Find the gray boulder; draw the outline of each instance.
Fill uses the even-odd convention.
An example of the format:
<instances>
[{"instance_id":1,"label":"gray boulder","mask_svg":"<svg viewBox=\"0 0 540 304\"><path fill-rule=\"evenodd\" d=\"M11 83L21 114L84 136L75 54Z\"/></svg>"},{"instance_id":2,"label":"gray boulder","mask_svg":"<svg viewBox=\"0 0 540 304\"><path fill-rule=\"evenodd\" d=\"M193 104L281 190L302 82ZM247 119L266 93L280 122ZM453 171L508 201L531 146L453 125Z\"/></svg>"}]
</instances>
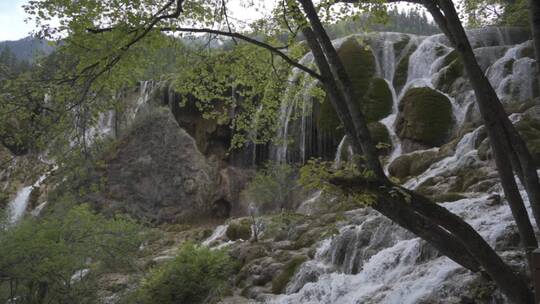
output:
<instances>
[{"instance_id":1,"label":"gray boulder","mask_svg":"<svg viewBox=\"0 0 540 304\"><path fill-rule=\"evenodd\" d=\"M185 130L181 129L169 111L165 109L153 109L141 114L134 123L130 131L120 141L114 155L108 162L106 175L109 206L127 213L137 218L141 218L157 224L165 222L187 222L202 218L211 216L215 209L213 205L218 199L216 192L217 171L213 166L209 165L206 159L199 151L194 140Z\"/></svg>"}]
</instances>

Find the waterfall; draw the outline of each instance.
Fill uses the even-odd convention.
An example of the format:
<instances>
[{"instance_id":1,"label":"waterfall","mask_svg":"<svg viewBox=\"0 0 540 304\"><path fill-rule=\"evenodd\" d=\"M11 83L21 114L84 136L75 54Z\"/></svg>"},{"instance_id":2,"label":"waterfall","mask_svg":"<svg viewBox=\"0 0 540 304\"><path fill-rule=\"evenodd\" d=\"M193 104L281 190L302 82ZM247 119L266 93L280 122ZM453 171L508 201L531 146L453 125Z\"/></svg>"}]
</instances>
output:
<instances>
[{"instance_id":1,"label":"waterfall","mask_svg":"<svg viewBox=\"0 0 540 304\"><path fill-rule=\"evenodd\" d=\"M294 275L286 288L286 294L273 297L268 302L277 304L352 303L434 303L459 302L464 291L469 289L478 277L437 252L425 242L390 222L375 211L367 209L350 211L356 215L348 221L338 225L339 234L319 242L314 258L304 263ZM385 79L393 93L393 109L391 114L380 121L389 131L394 148L389 157L390 162L402 154L400 142L394 129L400 101L409 88L428 87L446 96L451 102L456 128L462 128L474 108L475 94L467 80L461 75L456 85L442 92L435 87L444 70L445 58L453 51L443 34L427 37L411 36L407 45L400 53L394 48L395 40L392 33L381 34L361 35L370 45L376 60L377 76ZM467 32L481 67L503 101L527 101L535 96L534 60L528 57L532 46L525 31L515 28L487 28ZM465 199L440 204L465 220L487 240L497 251L516 255L515 247L507 245L516 233L513 217L507 205L492 199L492 195L504 197L501 186L491 179L495 186L489 182L481 185L490 188L483 193L463 192ZM414 189L436 176L442 182L449 181L465 168L489 167L478 158L479 137L484 127L479 127L462 136L456 145L452 154L433 163L423 173L405 182L404 187ZM397 65L413 46L418 46L409 57L407 79L402 90L398 93L392 85ZM343 137L337 146L333 166L339 166L343 161L347 138ZM321 192L316 192L305 201L298 210L305 211L319 198ZM491 296L494 303L505 303L504 298L496 291ZM525 191L519 186L528 210L530 208ZM514 124L522 116L516 114L510 117ZM337 46L346 39L334 41ZM422 150L411 153L422 153L430 150Z\"/></svg>"},{"instance_id":2,"label":"waterfall","mask_svg":"<svg viewBox=\"0 0 540 304\"><path fill-rule=\"evenodd\" d=\"M304 111L305 107L304 106L305 102L304 98L300 98L299 94L295 94L294 87L288 87L284 95L285 97L280 107L279 126L276 136L278 142L276 144L272 156L275 161L280 163L287 162L287 156L289 141L289 124L292 118L292 115L296 107L298 102L302 102L302 110ZM294 68L288 80L289 83L298 84L305 77L300 69ZM306 64L312 61L314 57L310 54L308 54L302 58L300 62L302 64ZM305 113L303 113L302 118L303 118Z\"/></svg>"},{"instance_id":3,"label":"waterfall","mask_svg":"<svg viewBox=\"0 0 540 304\"><path fill-rule=\"evenodd\" d=\"M392 109L392 113L388 116L380 121L387 129L389 133L392 145L392 150L388 158L387 163L385 167L385 172L388 173L388 168L392 161L399 156L402 152L401 142L398 137L395 131L395 124L397 117L398 113L399 101L394 86L386 79L389 88L390 88L392 95L393 104Z\"/></svg>"},{"instance_id":4,"label":"waterfall","mask_svg":"<svg viewBox=\"0 0 540 304\"><path fill-rule=\"evenodd\" d=\"M522 55L525 49L533 47L530 41L529 41L508 49L505 55L488 68L487 73L487 77L501 99L510 101L519 100L527 100L533 98L533 90L535 83L535 78L530 75L534 75L535 67L535 60Z\"/></svg>"},{"instance_id":5,"label":"waterfall","mask_svg":"<svg viewBox=\"0 0 540 304\"><path fill-rule=\"evenodd\" d=\"M18 192L16 196L9 204L7 209L8 211L8 224L13 225L17 223L23 216L27 208L32 190L39 187L46 178L49 173L47 173L38 178L38 179L35 183L29 186L24 187L20 190Z\"/></svg>"},{"instance_id":6,"label":"waterfall","mask_svg":"<svg viewBox=\"0 0 540 304\"><path fill-rule=\"evenodd\" d=\"M478 155L475 144L480 130L484 127L480 127L466 134L459 142L456 147L455 153L451 156L445 158L433 164L424 172L418 176L408 181L404 184L405 187L411 189L415 189L424 182L433 177L438 176L446 172L451 172L460 168L473 165L475 163L479 162Z\"/></svg>"},{"instance_id":7,"label":"waterfall","mask_svg":"<svg viewBox=\"0 0 540 304\"><path fill-rule=\"evenodd\" d=\"M139 92L134 104L129 107L127 111L127 116L126 114L128 124L132 122L141 109L146 105L150 98L155 88L157 87L155 82L151 80L141 81L139 84Z\"/></svg>"},{"instance_id":8,"label":"waterfall","mask_svg":"<svg viewBox=\"0 0 540 304\"><path fill-rule=\"evenodd\" d=\"M357 225L347 226L340 229L340 234L321 242L314 259L303 264L286 288L287 294L278 296L268 302L282 304L341 303L345 304L368 303L440 303L441 298L452 302L452 295L459 297L462 290L467 289L474 280L474 275L446 257L440 255L419 238L415 238L401 229L379 220L380 215L370 209L364 216L364 222ZM508 232L514 225L513 218L510 210L506 204L489 204L488 195L483 195L443 205L452 212L462 217L478 231L491 245L497 248L497 243L505 238ZM360 255L364 255L364 259L356 258ZM350 267L355 264L356 270Z\"/></svg>"},{"instance_id":9,"label":"waterfall","mask_svg":"<svg viewBox=\"0 0 540 304\"><path fill-rule=\"evenodd\" d=\"M228 225L218 225L214 230L212 234L207 239L202 242L202 245L210 247L211 246L216 242L224 238L228 227Z\"/></svg>"}]
</instances>

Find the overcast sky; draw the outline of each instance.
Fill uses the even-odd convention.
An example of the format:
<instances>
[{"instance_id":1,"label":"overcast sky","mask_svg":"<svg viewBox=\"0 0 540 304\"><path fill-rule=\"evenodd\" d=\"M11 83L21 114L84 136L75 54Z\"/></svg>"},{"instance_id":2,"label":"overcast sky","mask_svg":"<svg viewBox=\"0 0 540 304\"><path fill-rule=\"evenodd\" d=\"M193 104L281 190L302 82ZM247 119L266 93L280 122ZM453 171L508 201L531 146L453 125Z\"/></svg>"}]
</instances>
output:
<instances>
[{"instance_id":1,"label":"overcast sky","mask_svg":"<svg viewBox=\"0 0 540 304\"><path fill-rule=\"evenodd\" d=\"M26 23L24 21L26 17L25 13L22 7L28 0L0 0L0 41L7 40L15 40L20 39L28 35L29 32L33 30L34 26Z\"/></svg>"},{"instance_id":2,"label":"overcast sky","mask_svg":"<svg viewBox=\"0 0 540 304\"><path fill-rule=\"evenodd\" d=\"M25 23L26 15L22 7L22 5L28 2L28 0L0 0L0 41L9 40L17 40L26 37L34 28L34 24L29 23ZM244 9L238 10L241 7L233 2L240 2L240 0L233 0L232 7L232 11L241 12L239 18L243 19L247 16L253 16L257 14L253 11Z\"/></svg>"}]
</instances>

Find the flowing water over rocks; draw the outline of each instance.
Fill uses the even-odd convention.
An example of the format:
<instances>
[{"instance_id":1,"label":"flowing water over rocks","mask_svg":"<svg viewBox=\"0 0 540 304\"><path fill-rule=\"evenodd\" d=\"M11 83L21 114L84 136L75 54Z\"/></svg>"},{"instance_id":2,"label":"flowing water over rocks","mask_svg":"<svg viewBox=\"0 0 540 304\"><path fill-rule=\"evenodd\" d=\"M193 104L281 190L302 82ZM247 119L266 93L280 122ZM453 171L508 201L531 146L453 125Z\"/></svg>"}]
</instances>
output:
<instances>
[{"instance_id":1,"label":"flowing water over rocks","mask_svg":"<svg viewBox=\"0 0 540 304\"><path fill-rule=\"evenodd\" d=\"M400 158L428 153L437 157L421 173L404 180L404 186L422 191L426 189L441 193L458 191L460 196L442 205L451 211L459 215L474 227L513 267L524 268L524 256L518 249L519 240L511 212L506 203L492 163L484 157L479 157L481 143L486 142L485 133L474 105L474 93L467 80L459 60L442 35L427 37L389 33L357 35L368 42L377 63L377 75L386 80L393 93L393 111L380 122L388 128L394 149L387 157L387 170L391 162ZM265 302L278 304L297 303L309 304L322 303L470 303L509 303L499 292L492 290L486 295L478 295L477 285L490 286L481 277L466 270L440 254L426 243L370 209L354 210L355 216L334 235L319 242L313 259L302 264L288 284L284 294L268 298ZM533 74L535 64L530 52L532 47L525 32L516 28L490 28L468 32L480 64L504 103L526 103L539 96ZM451 139L446 144L428 149L417 147L410 154L403 154L402 140L396 126L396 117L402 115L400 102L409 89L425 87L443 94L451 101L454 124ZM396 84L400 61L407 57L406 81L400 86ZM345 138L337 146L335 162L338 166L342 162ZM511 116L514 124L522 118L522 114ZM406 40L405 47L399 46L401 39ZM313 196L305 202L313 203ZM294 129L283 133L295 133ZM522 194L526 199L526 193L521 189ZM342 38L336 44L344 43Z\"/></svg>"}]
</instances>

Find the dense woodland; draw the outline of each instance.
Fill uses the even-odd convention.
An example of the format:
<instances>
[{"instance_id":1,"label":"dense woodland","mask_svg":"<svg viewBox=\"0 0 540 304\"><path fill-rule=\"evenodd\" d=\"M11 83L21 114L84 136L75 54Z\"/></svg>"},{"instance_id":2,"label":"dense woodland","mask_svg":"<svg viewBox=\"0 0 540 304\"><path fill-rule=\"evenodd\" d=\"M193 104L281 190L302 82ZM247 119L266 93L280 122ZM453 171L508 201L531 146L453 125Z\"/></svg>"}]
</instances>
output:
<instances>
[{"instance_id":1,"label":"dense woodland","mask_svg":"<svg viewBox=\"0 0 540 304\"><path fill-rule=\"evenodd\" d=\"M30 1L23 7L37 26L34 38L0 43L0 265L0 300L9 303L506 303L534 303L532 253L537 250L540 219L540 184L537 171L540 166L540 82L537 62L540 57L540 4L533 0L417 1L343 1L279 0L258 21L241 21L228 1L147 0L89 1L44 0ZM408 3L407 9L398 9L394 2ZM248 9L262 8L246 1Z\"/></svg>"}]
</instances>

